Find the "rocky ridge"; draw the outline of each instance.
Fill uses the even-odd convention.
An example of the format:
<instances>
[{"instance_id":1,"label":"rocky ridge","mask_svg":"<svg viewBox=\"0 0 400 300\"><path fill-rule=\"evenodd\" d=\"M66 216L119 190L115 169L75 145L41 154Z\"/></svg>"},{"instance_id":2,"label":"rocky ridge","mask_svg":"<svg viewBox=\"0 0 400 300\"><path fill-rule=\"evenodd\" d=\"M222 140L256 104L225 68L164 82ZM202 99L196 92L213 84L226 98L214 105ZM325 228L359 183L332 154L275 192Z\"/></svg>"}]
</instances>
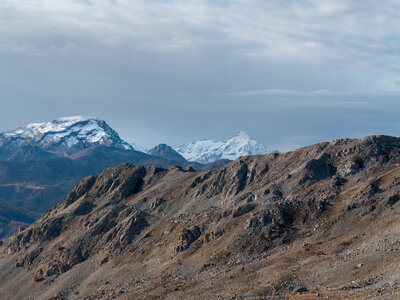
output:
<instances>
[{"instance_id":1,"label":"rocky ridge","mask_svg":"<svg viewBox=\"0 0 400 300\"><path fill-rule=\"evenodd\" d=\"M66 299L189 299L315 299L322 297L336 299L345 297L395 299L400 296L400 272L398 268L400 249L400 139L386 136L373 136L357 140L347 139L313 145L289 153L246 156L218 169L202 173L180 168L141 167L125 164L107 169L98 175L88 177L81 181L57 207L48 211L34 224L0 243L0 295L6 299L20 299L30 297L48 298L57 296Z\"/></svg>"}]
</instances>

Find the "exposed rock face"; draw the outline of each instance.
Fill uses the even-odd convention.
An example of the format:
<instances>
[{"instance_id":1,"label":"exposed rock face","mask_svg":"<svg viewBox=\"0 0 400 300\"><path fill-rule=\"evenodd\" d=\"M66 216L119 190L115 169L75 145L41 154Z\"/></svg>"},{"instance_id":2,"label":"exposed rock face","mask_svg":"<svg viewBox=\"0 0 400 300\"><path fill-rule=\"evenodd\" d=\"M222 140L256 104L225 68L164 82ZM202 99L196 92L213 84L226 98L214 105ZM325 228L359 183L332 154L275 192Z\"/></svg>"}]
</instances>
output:
<instances>
[{"instance_id":1,"label":"exposed rock face","mask_svg":"<svg viewBox=\"0 0 400 300\"><path fill-rule=\"evenodd\" d=\"M246 204L241 206L240 206L233 212L233 216L234 218L239 217L253 210L257 206L254 204Z\"/></svg>"},{"instance_id":2,"label":"exposed rock face","mask_svg":"<svg viewBox=\"0 0 400 300\"><path fill-rule=\"evenodd\" d=\"M398 268L400 249L399 213L400 209L400 139L383 136L375 136L357 140L341 140L309 146L289 153L249 156L243 157L219 169L201 173L176 167L165 169L154 167L141 167L125 164L106 169L98 175L85 178L71 191L63 202L47 212L31 226L0 242L0 296L19 299L33 297L47 299L56 296L81 299L119 297L123 299L149 298L158 299L221 299L219 294L228 299L265 298L315 297L316 292L326 298L363 297L393 299L400 297L400 272Z\"/></svg>"},{"instance_id":3,"label":"exposed rock face","mask_svg":"<svg viewBox=\"0 0 400 300\"><path fill-rule=\"evenodd\" d=\"M313 159L308 162L305 167L305 174L303 180L302 178L302 182L311 181L318 181L329 177L335 174L337 170L333 166L329 164L329 156L325 152L321 157L317 159Z\"/></svg>"},{"instance_id":4,"label":"exposed rock face","mask_svg":"<svg viewBox=\"0 0 400 300\"><path fill-rule=\"evenodd\" d=\"M176 249L176 253L178 253L187 249L191 246L191 244L197 240L201 235L201 231L199 227L195 226L191 227L193 228L184 228L181 233L179 238L180 242Z\"/></svg>"},{"instance_id":5,"label":"exposed rock face","mask_svg":"<svg viewBox=\"0 0 400 300\"><path fill-rule=\"evenodd\" d=\"M152 208L153 210L157 208L165 202L165 200L161 198L157 198L152 202L151 206L151 210Z\"/></svg>"},{"instance_id":6,"label":"exposed rock face","mask_svg":"<svg viewBox=\"0 0 400 300\"><path fill-rule=\"evenodd\" d=\"M140 191L147 174L154 176L163 169L155 168L134 167L127 164L118 167L108 169L98 176L91 176L82 180L68 196L64 202L59 205L60 213L55 210L48 212L34 225L23 231L18 233L11 239L7 249L7 253L18 253L30 246L40 244L38 248L34 247L18 259L17 266L22 267L29 266L36 262L44 272L41 276L45 278L59 273L59 266L63 265L63 272L97 253L103 249L108 249L107 257L114 255L125 249L144 228L148 226L145 213L122 203L125 198ZM50 251L42 246L58 238L62 232L69 237L53 245L50 250L57 248L57 251Z\"/></svg>"}]
</instances>

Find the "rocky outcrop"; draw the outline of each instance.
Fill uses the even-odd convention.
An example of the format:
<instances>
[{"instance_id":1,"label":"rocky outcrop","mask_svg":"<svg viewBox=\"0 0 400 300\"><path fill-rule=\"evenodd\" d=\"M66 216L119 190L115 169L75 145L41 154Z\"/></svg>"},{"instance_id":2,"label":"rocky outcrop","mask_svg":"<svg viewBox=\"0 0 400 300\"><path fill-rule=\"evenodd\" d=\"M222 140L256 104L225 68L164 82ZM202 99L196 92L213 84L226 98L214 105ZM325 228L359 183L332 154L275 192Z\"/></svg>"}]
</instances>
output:
<instances>
[{"instance_id":1,"label":"rocky outcrop","mask_svg":"<svg viewBox=\"0 0 400 300\"><path fill-rule=\"evenodd\" d=\"M324 179L333 175L336 173L336 168L330 164L329 163L329 155L325 153L320 157L316 159L314 159L310 160L305 166L304 175L300 182L301 184L306 182L309 181L318 181Z\"/></svg>"},{"instance_id":2,"label":"rocky outcrop","mask_svg":"<svg viewBox=\"0 0 400 300\"><path fill-rule=\"evenodd\" d=\"M179 237L179 244L176 248L176 253L178 253L183 251L187 249L197 240L198 240L201 235L201 231L199 227L195 226L191 227L182 229L182 231Z\"/></svg>"},{"instance_id":3,"label":"rocky outcrop","mask_svg":"<svg viewBox=\"0 0 400 300\"><path fill-rule=\"evenodd\" d=\"M162 205L165 201L164 199L160 198L156 198L151 204L151 209L153 209L153 210L157 208Z\"/></svg>"},{"instance_id":4,"label":"rocky outcrop","mask_svg":"<svg viewBox=\"0 0 400 300\"><path fill-rule=\"evenodd\" d=\"M234 218L239 217L255 209L256 205L254 204L247 204L237 207L233 213L233 216Z\"/></svg>"}]
</instances>

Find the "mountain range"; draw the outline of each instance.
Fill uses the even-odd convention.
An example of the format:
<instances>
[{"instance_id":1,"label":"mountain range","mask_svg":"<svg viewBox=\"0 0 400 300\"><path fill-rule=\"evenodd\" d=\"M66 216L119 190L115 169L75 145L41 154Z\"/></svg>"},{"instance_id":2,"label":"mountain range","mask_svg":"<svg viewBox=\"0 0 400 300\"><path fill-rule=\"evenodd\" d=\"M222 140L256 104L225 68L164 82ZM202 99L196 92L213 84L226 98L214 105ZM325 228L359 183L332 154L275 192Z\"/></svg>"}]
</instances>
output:
<instances>
[{"instance_id":1,"label":"mountain range","mask_svg":"<svg viewBox=\"0 0 400 300\"><path fill-rule=\"evenodd\" d=\"M123 149L132 150L132 146L120 138L117 132L112 129L106 122L96 117L86 116L76 116L72 117L61 118L50 122L40 123L34 123L19 127L15 130L4 133L0 133L0 159L3 160L15 159L15 153L28 153L28 157L20 157L19 155L20 160L28 160L53 157L56 155L61 156L66 156L87 148L99 145L104 145Z\"/></svg>"},{"instance_id":2,"label":"mountain range","mask_svg":"<svg viewBox=\"0 0 400 300\"><path fill-rule=\"evenodd\" d=\"M62 201L27 228L20 228L14 236L0 241L0 294L2 299L269 299L400 299L400 138L385 136L371 136L361 139L344 139L316 144L286 153L276 153L241 157L219 168L204 172L176 167L135 166L126 163L106 169L96 175L90 175L79 182ZM169 148L161 146L156 153L169 153Z\"/></svg>"},{"instance_id":3,"label":"mountain range","mask_svg":"<svg viewBox=\"0 0 400 300\"><path fill-rule=\"evenodd\" d=\"M226 159L233 160L241 156L260 154L264 154L271 152L267 147L252 139L244 132L239 132L237 135L227 140L223 141L206 140L196 141L192 143L188 143L176 148L176 151L189 161L193 161L206 164L222 159Z\"/></svg>"},{"instance_id":4,"label":"mountain range","mask_svg":"<svg viewBox=\"0 0 400 300\"><path fill-rule=\"evenodd\" d=\"M236 147L224 147L231 154L227 155L221 154L222 146L217 152L214 144L209 150L203 149L208 153L217 153L212 160L208 154L207 163L201 163L187 159L171 147L165 144L161 144L146 152L136 151L133 146L125 141L105 121L88 115L62 118L49 122L28 124L10 132L0 133L0 238L15 232L18 226L27 226L37 218L47 209L59 203L67 194L83 177L96 174L108 167L123 163L146 166L151 165L166 168L176 165L186 169L205 171L220 167L230 162L230 159L218 159L228 157L232 158L246 153L245 146L246 138L233 138L229 144ZM194 147L196 153L190 157L201 157L198 147ZM251 140L247 139L250 145L255 144ZM253 151L250 146L248 154ZM238 152L234 153L235 148Z\"/></svg>"}]
</instances>

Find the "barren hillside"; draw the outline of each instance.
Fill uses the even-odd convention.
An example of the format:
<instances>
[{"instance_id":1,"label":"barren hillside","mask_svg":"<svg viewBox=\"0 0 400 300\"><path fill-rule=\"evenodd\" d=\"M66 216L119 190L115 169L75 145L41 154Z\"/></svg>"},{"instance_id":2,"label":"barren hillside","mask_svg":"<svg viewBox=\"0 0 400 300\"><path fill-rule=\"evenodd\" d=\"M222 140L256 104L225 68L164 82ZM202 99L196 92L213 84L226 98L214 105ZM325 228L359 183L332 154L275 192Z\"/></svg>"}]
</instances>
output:
<instances>
[{"instance_id":1,"label":"barren hillside","mask_svg":"<svg viewBox=\"0 0 400 300\"><path fill-rule=\"evenodd\" d=\"M348 139L318 144L287 153L242 157L221 168L203 173L177 168L137 167L125 164L107 169L97 176L90 176L81 181L57 207L48 211L34 224L2 242L0 248L0 299L47 299L58 296L63 299L323 299L367 299L398 299L400 295L400 145L400 139L386 136L372 136L357 140Z\"/></svg>"}]
</instances>

